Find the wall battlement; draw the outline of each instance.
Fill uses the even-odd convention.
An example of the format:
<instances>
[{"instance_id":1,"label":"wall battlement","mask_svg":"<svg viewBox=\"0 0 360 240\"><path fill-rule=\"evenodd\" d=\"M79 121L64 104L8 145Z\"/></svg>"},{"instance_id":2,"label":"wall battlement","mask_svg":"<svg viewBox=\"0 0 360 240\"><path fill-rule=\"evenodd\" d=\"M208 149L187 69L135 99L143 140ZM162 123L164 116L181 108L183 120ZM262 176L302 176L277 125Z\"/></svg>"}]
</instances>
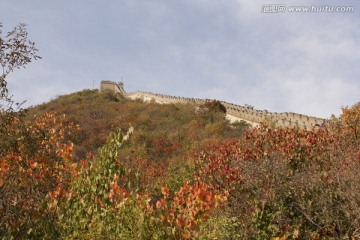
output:
<instances>
[{"instance_id":1,"label":"wall battlement","mask_svg":"<svg viewBox=\"0 0 360 240\"><path fill-rule=\"evenodd\" d=\"M235 119L244 120L253 124L254 125L267 121L276 122L277 126L290 127L298 127L302 129L310 129L316 126L316 125L320 125L326 122L326 119L319 118L290 112L279 113L275 112L270 112L266 110L259 110L223 101L220 101L225 107L227 111L227 115L231 115L228 118L235 117ZM139 98L145 102L149 102L153 101L160 104L183 103L189 103L202 104L208 101L213 101L209 99L189 98L172 96L147 92L142 92L138 91L140 92L127 93L123 95L126 97L134 100Z\"/></svg>"},{"instance_id":2,"label":"wall battlement","mask_svg":"<svg viewBox=\"0 0 360 240\"><path fill-rule=\"evenodd\" d=\"M109 90L111 90L117 93L123 94L125 93L124 86L122 82L117 83L109 80L102 80L100 84L100 91Z\"/></svg>"},{"instance_id":3,"label":"wall battlement","mask_svg":"<svg viewBox=\"0 0 360 240\"><path fill-rule=\"evenodd\" d=\"M282 127L298 127L302 129L310 129L316 126L322 125L328 120L320 118L289 112L278 113L276 112L270 112L267 110L260 110L254 109L250 106L244 106L226 102L224 101L220 101L225 107L227 112L227 116L229 120L234 121L239 120L243 120L250 123L254 126L258 125L262 122L269 122L267 121L275 122L277 126ZM122 91L113 90L122 94L126 97L133 100L139 99L145 102L149 102L153 101L160 104L173 104L180 103L201 104L205 103L209 101L213 101L215 99L208 99L190 98L173 96L148 92L144 92L140 91L129 93L125 93L122 84ZM108 82L104 82L104 86L108 86ZM103 87L103 80L101 87ZM107 89L112 89L110 88L104 88Z\"/></svg>"}]
</instances>

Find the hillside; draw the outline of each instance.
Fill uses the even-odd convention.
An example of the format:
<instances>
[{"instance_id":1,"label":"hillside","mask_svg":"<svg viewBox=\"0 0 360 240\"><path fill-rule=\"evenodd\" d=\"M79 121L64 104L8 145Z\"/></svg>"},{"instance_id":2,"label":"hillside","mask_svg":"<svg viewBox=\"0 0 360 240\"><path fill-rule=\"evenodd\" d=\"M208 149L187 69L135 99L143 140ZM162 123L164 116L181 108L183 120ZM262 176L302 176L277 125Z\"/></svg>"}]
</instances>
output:
<instances>
[{"instance_id":1,"label":"hillside","mask_svg":"<svg viewBox=\"0 0 360 240\"><path fill-rule=\"evenodd\" d=\"M195 142L202 141L213 138L220 139L239 138L248 125L245 122L241 123L231 123L224 118L224 113L215 109L207 110L201 113L194 113L197 106L206 106L203 104L178 104L162 105L152 102L145 103L140 100L133 100L124 98L121 94L114 93L110 91L100 92L97 90L83 90L83 91L67 95L61 96L47 103L35 107L29 110L30 115L39 115L47 111L51 111L61 114L65 114L68 120L77 124L80 126L80 131L71 139L76 146L76 156L79 160L85 158L86 152L91 151L95 153L97 149L103 145L109 133L120 127L122 129L127 129L130 124L135 128L133 139L133 144L137 146L135 153L155 159L172 157L172 152L166 155L158 153L154 145L160 141L164 142L160 144L179 146L177 152L181 152L181 148L186 148ZM139 148L141 145L143 149Z\"/></svg>"},{"instance_id":2,"label":"hillside","mask_svg":"<svg viewBox=\"0 0 360 240\"><path fill-rule=\"evenodd\" d=\"M115 92L101 90L87 90L59 97L49 102L24 111L1 113L0 197L0 236L18 236L22 239L242 239L354 239L360 238L359 203L360 196L359 165L359 104L344 109L340 119L333 118L327 127L309 129L278 127L272 123L253 128L244 122L232 123L226 119L227 109L220 101L205 101L161 104L152 99L133 100Z\"/></svg>"},{"instance_id":3,"label":"hillside","mask_svg":"<svg viewBox=\"0 0 360 240\"><path fill-rule=\"evenodd\" d=\"M125 130L129 128L130 124L134 127L134 132L128 143L123 146L121 153L122 159L129 166L133 167L136 161L138 165L141 158L143 164L148 164L155 167L159 162L162 167L161 172L164 173L168 170L182 172L186 167L189 172L187 162L190 154L203 143L210 141L220 142L226 140L241 138L242 134L249 125L244 122L231 123L225 119L225 113L218 107L210 102L206 104L171 104L163 105L153 102L144 102L140 100L133 100L125 98L120 94L111 91L83 90L83 91L61 96L47 103L29 109L29 117L51 111L60 114L65 114L67 121L79 125L79 130L69 138L74 144L74 160L79 161L86 158L87 153L97 155L97 149L104 145L110 132L114 131L118 128ZM204 109L198 113L196 109ZM158 176L163 178L163 173ZM142 188L146 188L143 183ZM182 184L179 182L174 185ZM151 188L155 187L154 183Z\"/></svg>"}]
</instances>

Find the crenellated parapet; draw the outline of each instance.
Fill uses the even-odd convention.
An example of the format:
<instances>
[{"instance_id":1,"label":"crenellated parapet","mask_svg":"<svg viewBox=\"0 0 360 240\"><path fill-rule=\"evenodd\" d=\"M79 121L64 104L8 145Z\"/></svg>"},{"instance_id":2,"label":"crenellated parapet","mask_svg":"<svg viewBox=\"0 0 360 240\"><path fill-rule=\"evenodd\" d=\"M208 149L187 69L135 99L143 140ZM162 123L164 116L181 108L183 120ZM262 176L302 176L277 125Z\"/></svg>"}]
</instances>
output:
<instances>
[{"instance_id":1,"label":"crenellated parapet","mask_svg":"<svg viewBox=\"0 0 360 240\"><path fill-rule=\"evenodd\" d=\"M126 97L134 100L136 99L140 99L144 101L145 102L149 102L153 101L157 103L163 104L180 103L203 103L207 101L202 99L196 98L191 98L179 97L161 94L159 94L148 92L143 92L139 91L137 92L127 93L123 95Z\"/></svg>"},{"instance_id":2,"label":"crenellated parapet","mask_svg":"<svg viewBox=\"0 0 360 240\"><path fill-rule=\"evenodd\" d=\"M276 123L277 126L290 127L298 127L302 129L310 129L316 126L320 126L326 122L325 119L313 117L305 115L295 113L287 112L282 113L270 112L266 110L258 110L248 106L244 106L226 102L224 101L220 101L225 107L227 111L228 118L234 120L243 120L249 122L253 125L256 125L262 122L271 122ZM213 100L209 99L189 98L172 96L168 95L152 93L148 92L135 92L123 94L128 98L133 99L140 99L145 102L149 102L153 101L160 104L193 103L197 104L201 104Z\"/></svg>"},{"instance_id":3,"label":"crenellated parapet","mask_svg":"<svg viewBox=\"0 0 360 240\"><path fill-rule=\"evenodd\" d=\"M258 110L248 105L244 105L244 106L226 102L224 101L220 101L226 109L227 113L227 118L231 121L239 121L243 120L255 126L263 122L270 122L275 124L280 127L298 127L302 129L310 129L314 127L323 125L327 120L325 119L289 112L278 113L265 110ZM180 103L189 104L203 104L214 99L208 99L190 98L167 95L140 91L129 93L125 93L122 83L117 83L109 81L101 81L101 90L107 89L111 89L122 94L126 97L133 100L139 99L145 102L155 102L161 104L176 104Z\"/></svg>"}]
</instances>

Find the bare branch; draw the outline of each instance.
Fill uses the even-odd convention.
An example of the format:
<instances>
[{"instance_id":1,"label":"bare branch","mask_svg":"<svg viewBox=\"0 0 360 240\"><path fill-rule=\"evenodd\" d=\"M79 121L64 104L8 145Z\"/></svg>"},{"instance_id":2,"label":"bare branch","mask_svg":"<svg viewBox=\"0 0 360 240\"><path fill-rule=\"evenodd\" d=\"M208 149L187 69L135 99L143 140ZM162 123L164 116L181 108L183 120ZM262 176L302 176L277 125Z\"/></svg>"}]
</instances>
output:
<instances>
[{"instance_id":1,"label":"bare branch","mask_svg":"<svg viewBox=\"0 0 360 240\"><path fill-rule=\"evenodd\" d=\"M3 25L0 21L0 63L2 72L0 76L0 99L8 100L8 93L6 77L11 72L15 70L13 69L25 68L27 64L35 60L42 59L37 54L38 49L35 47L35 43L29 40L28 39L28 33L26 29L26 24L20 23L4 36L1 34L3 33L2 29Z\"/></svg>"}]
</instances>

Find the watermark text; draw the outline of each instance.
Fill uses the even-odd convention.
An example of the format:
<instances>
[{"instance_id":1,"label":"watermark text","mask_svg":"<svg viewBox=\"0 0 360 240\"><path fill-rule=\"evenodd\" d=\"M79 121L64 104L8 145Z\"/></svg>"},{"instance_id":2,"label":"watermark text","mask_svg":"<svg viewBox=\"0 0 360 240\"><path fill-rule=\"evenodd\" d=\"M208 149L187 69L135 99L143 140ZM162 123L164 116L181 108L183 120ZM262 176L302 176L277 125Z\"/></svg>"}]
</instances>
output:
<instances>
[{"instance_id":1,"label":"watermark text","mask_svg":"<svg viewBox=\"0 0 360 240\"><path fill-rule=\"evenodd\" d=\"M264 13L283 13L287 12L292 13L341 13L351 13L355 11L355 7L353 6L334 6L324 5L318 6L314 5L304 6L290 6L283 4L263 4L261 7L261 12Z\"/></svg>"}]
</instances>

